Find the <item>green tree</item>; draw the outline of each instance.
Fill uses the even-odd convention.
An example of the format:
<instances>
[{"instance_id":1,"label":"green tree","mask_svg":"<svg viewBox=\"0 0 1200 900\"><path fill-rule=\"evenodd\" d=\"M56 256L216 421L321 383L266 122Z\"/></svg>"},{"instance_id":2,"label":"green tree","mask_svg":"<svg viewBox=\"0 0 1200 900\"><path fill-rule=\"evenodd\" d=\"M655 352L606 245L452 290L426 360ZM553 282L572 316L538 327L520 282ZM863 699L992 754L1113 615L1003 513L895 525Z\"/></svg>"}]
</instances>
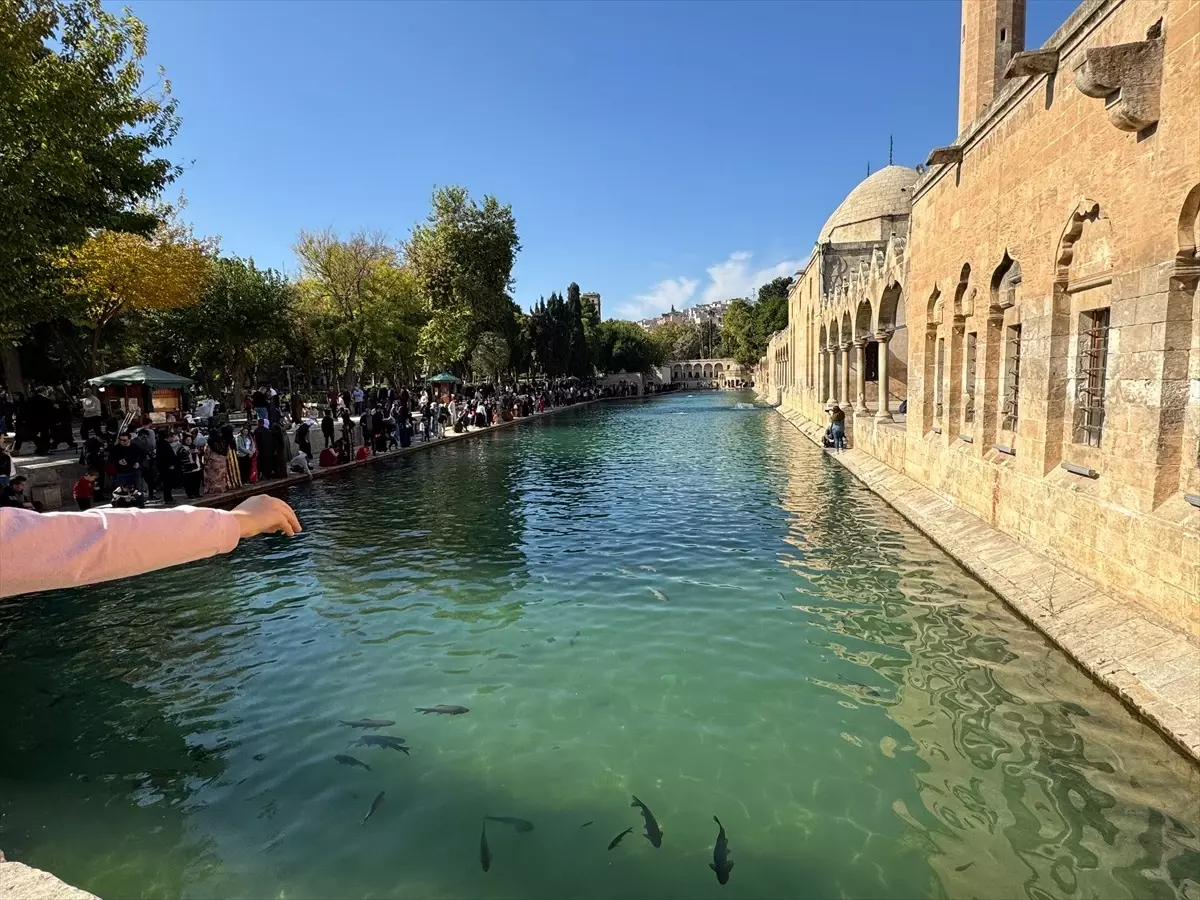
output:
<instances>
[{"instance_id":1,"label":"green tree","mask_svg":"<svg viewBox=\"0 0 1200 900\"><path fill-rule=\"evenodd\" d=\"M364 309L364 329L361 351L365 369L377 373L386 374L394 384L406 383L420 368L419 341L421 330L427 319L420 297L416 279L408 268L400 266L386 266L379 270L367 304Z\"/></svg>"},{"instance_id":2,"label":"green tree","mask_svg":"<svg viewBox=\"0 0 1200 900\"><path fill-rule=\"evenodd\" d=\"M619 320L610 320L601 323L598 329L597 357L600 370L607 373L646 373L664 361L662 349L649 332L636 323Z\"/></svg>"},{"instance_id":3,"label":"green tree","mask_svg":"<svg viewBox=\"0 0 1200 900\"><path fill-rule=\"evenodd\" d=\"M471 356L471 366L476 380L480 375L494 377L498 380L503 373L509 369L511 352L508 340L502 334L492 331L482 333L478 338Z\"/></svg>"},{"instance_id":4,"label":"green tree","mask_svg":"<svg viewBox=\"0 0 1200 900\"><path fill-rule=\"evenodd\" d=\"M210 392L232 395L234 408L240 408L247 374L266 357L279 353L275 347L288 332L297 313L294 288L281 273L272 269L258 269L253 262L234 257L215 259L210 266L206 283L197 303L181 308L154 312L147 316L146 332L150 339L146 348L148 359L163 354L184 363L189 373L204 372Z\"/></svg>"},{"instance_id":5,"label":"green tree","mask_svg":"<svg viewBox=\"0 0 1200 900\"><path fill-rule=\"evenodd\" d=\"M573 282L568 287L566 302L567 359L566 368L568 374L578 377L586 377L593 374L594 368L592 351L588 345L584 321L584 313L580 289L577 283Z\"/></svg>"},{"instance_id":6,"label":"green tree","mask_svg":"<svg viewBox=\"0 0 1200 900\"><path fill-rule=\"evenodd\" d=\"M391 270L397 262L397 252L382 233L359 231L343 242L331 229L320 232L302 231L294 248L300 263L303 278L299 288L307 297L309 308L324 319L332 341L345 351L345 363L341 378L345 388L353 387L355 368L369 316L369 309L390 286Z\"/></svg>"},{"instance_id":7,"label":"green tree","mask_svg":"<svg viewBox=\"0 0 1200 900\"><path fill-rule=\"evenodd\" d=\"M466 340L459 355L445 361L456 364L465 358L475 338L485 331L506 329L511 319L511 271L520 245L511 208L487 194L480 205L471 199L465 188L455 186L435 189L431 200L432 207L426 222L415 225L404 248L407 265L416 279L421 297L431 315L430 325L436 332L425 336L425 345L439 354L455 351L460 333L465 329Z\"/></svg>"},{"instance_id":8,"label":"green tree","mask_svg":"<svg viewBox=\"0 0 1200 900\"><path fill-rule=\"evenodd\" d=\"M759 288L757 299L757 309L756 314L761 332L767 338L787 325L788 317L788 292L794 280L791 276L777 278Z\"/></svg>"},{"instance_id":9,"label":"green tree","mask_svg":"<svg viewBox=\"0 0 1200 900\"><path fill-rule=\"evenodd\" d=\"M11 388L21 380L13 346L30 324L60 315L58 281L63 269L56 264L64 249L82 244L92 231L101 229L151 235L160 220L143 203L157 196L181 171L161 154L176 134L179 122L169 83L163 76L148 90L143 83L147 33L142 23L127 12L108 12L99 0L0 0L0 272L0 349Z\"/></svg>"}]
</instances>

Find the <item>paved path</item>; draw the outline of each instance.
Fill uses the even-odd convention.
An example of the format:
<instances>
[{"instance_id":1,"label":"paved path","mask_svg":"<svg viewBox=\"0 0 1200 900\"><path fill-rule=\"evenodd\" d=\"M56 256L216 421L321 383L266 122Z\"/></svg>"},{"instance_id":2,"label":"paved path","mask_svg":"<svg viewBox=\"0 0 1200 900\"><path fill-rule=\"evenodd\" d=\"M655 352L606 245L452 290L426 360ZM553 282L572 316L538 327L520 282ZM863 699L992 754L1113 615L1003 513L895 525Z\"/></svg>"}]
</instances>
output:
<instances>
[{"instance_id":1,"label":"paved path","mask_svg":"<svg viewBox=\"0 0 1200 900\"><path fill-rule=\"evenodd\" d=\"M855 475L1045 635L1093 677L1192 759L1200 762L1200 642L1130 599L1112 594L1086 578L1023 545L863 451L854 449L828 454ZM825 428L792 411L777 411L820 447Z\"/></svg>"}]
</instances>

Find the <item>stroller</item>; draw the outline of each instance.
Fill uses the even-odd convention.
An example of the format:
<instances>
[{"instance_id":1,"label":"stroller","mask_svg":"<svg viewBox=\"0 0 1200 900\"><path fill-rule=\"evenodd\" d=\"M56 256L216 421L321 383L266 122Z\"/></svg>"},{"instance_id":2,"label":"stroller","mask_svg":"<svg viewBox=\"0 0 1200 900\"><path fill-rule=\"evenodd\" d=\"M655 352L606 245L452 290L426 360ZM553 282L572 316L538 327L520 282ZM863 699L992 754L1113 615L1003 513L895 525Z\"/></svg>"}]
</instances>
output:
<instances>
[{"instance_id":1,"label":"stroller","mask_svg":"<svg viewBox=\"0 0 1200 900\"><path fill-rule=\"evenodd\" d=\"M121 484L113 490L111 500L112 508L144 508L146 501L146 496L144 492Z\"/></svg>"}]
</instances>

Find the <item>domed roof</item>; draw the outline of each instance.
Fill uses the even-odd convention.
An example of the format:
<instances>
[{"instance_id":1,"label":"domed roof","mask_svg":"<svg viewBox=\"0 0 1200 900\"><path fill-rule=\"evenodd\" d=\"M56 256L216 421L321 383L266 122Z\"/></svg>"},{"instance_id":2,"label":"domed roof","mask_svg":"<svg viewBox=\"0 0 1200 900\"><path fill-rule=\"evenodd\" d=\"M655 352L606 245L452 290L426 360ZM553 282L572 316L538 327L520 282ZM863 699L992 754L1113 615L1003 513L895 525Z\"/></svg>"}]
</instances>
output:
<instances>
[{"instance_id":1,"label":"domed roof","mask_svg":"<svg viewBox=\"0 0 1200 900\"><path fill-rule=\"evenodd\" d=\"M823 244L831 241L846 242L871 238L857 236L849 226L891 215L906 215L910 213L913 188L920 175L915 169L902 166L890 165L870 175L855 187L829 217L820 231L818 241Z\"/></svg>"}]
</instances>

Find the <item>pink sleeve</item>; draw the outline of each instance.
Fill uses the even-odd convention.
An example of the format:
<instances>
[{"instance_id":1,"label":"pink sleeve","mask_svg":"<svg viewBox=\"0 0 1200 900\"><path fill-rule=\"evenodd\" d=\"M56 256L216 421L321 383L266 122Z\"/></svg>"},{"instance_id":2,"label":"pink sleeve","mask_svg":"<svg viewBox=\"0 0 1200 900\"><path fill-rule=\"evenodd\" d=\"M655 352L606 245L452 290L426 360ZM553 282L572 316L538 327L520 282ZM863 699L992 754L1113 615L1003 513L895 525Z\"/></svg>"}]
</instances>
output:
<instances>
[{"instance_id":1,"label":"pink sleeve","mask_svg":"<svg viewBox=\"0 0 1200 900\"><path fill-rule=\"evenodd\" d=\"M0 597L50 589L77 586L136 575L232 551L239 541L240 530L236 517L229 511L185 506L173 509L153 510L130 509L48 513L8 507L0 508Z\"/></svg>"}]
</instances>

